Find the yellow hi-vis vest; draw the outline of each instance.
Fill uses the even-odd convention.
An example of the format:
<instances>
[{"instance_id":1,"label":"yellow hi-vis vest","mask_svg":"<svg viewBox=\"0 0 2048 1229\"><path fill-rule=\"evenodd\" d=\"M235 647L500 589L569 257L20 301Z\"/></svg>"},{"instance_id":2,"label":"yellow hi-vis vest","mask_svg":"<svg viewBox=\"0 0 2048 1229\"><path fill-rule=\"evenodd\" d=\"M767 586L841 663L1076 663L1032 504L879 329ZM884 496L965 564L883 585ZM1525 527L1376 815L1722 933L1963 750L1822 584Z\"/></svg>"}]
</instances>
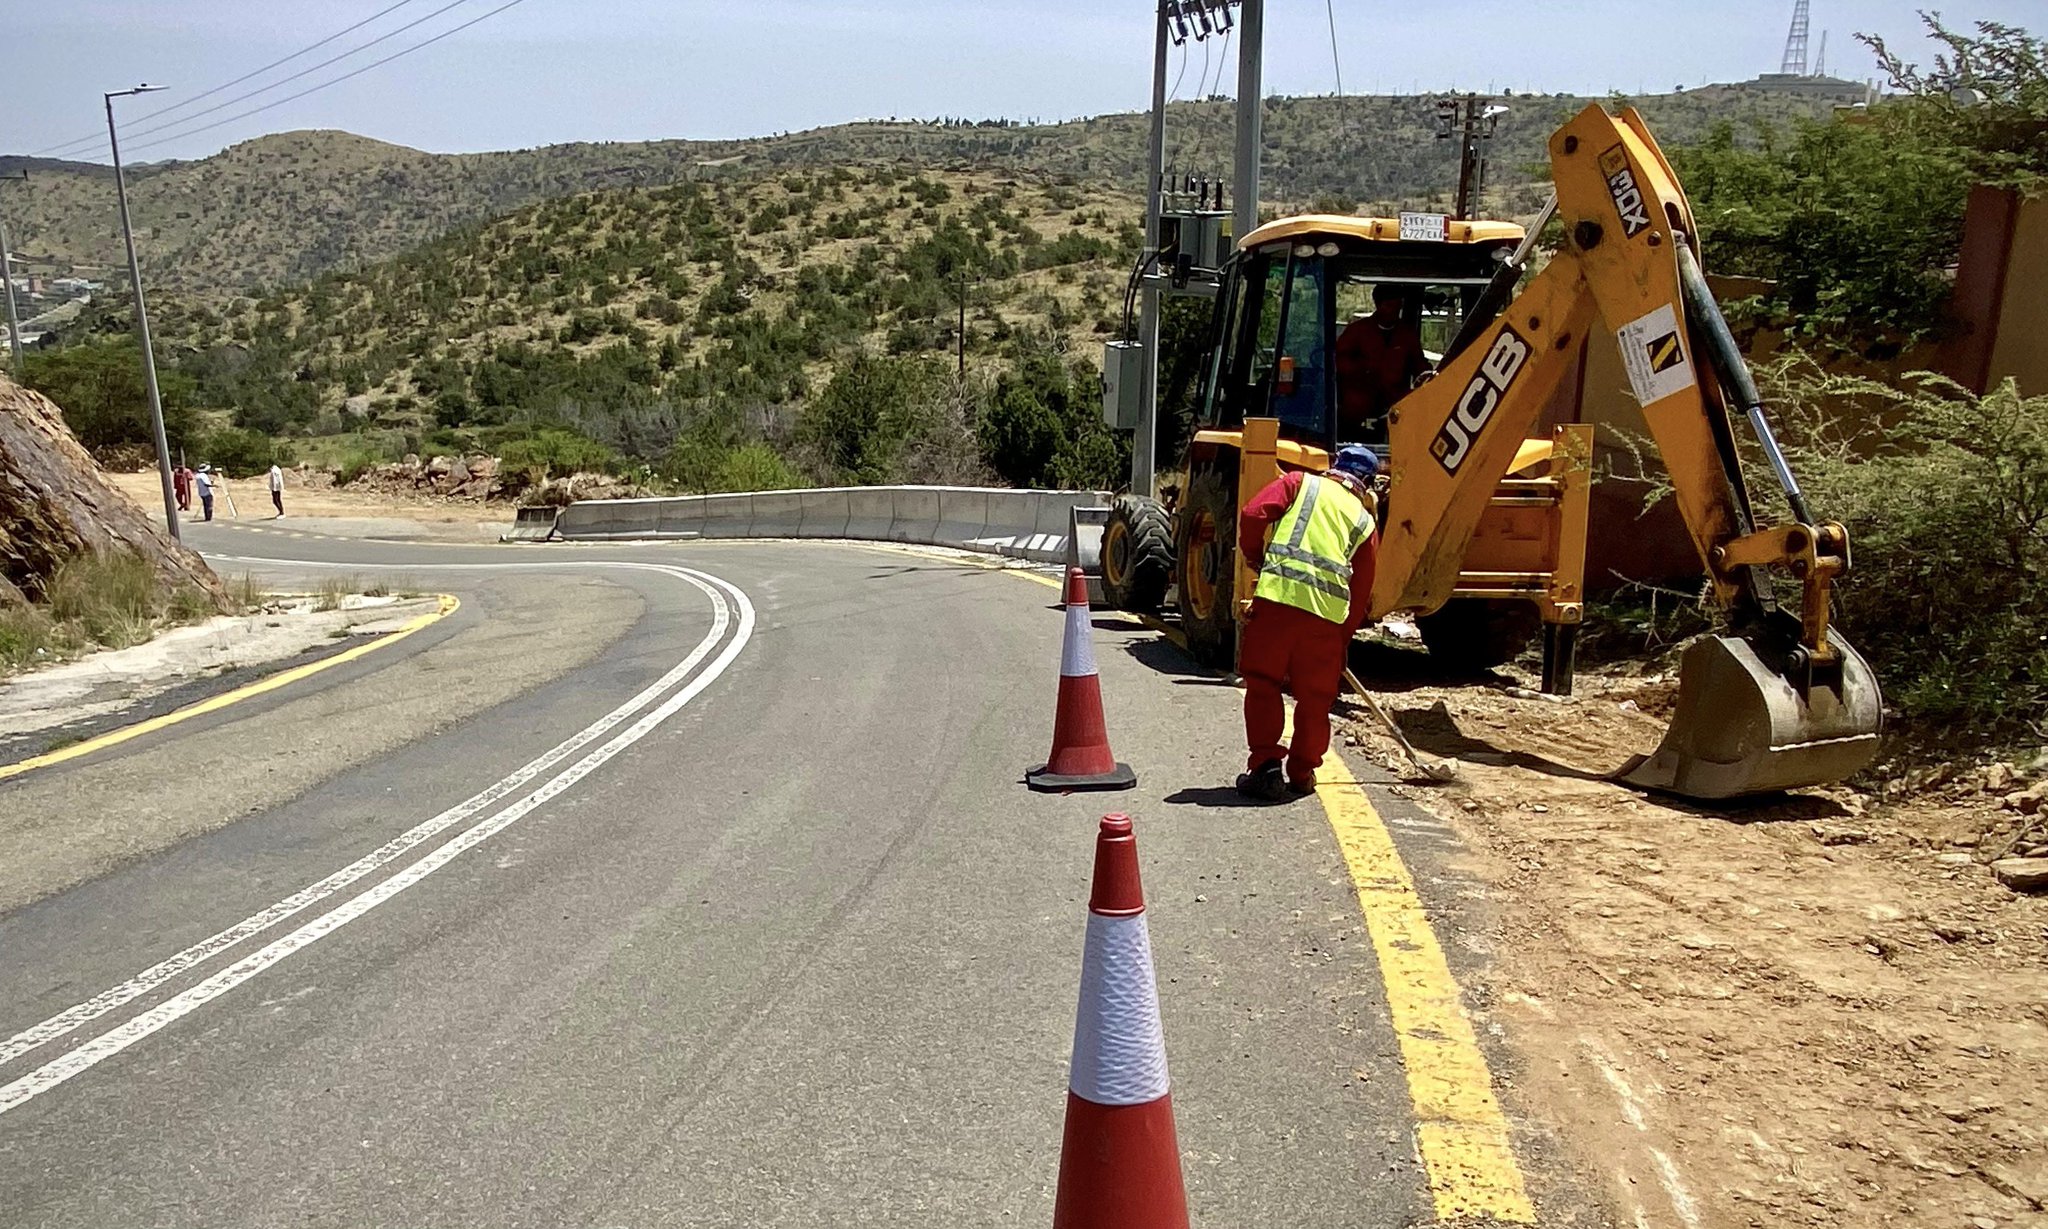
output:
<instances>
[{"instance_id":1,"label":"yellow hi-vis vest","mask_svg":"<svg viewBox=\"0 0 2048 1229\"><path fill-rule=\"evenodd\" d=\"M1255 590L1255 596L1298 608L1339 625L1349 618L1352 557L1374 529L1374 518L1362 500L1338 482L1309 474L1293 504L1273 528Z\"/></svg>"}]
</instances>

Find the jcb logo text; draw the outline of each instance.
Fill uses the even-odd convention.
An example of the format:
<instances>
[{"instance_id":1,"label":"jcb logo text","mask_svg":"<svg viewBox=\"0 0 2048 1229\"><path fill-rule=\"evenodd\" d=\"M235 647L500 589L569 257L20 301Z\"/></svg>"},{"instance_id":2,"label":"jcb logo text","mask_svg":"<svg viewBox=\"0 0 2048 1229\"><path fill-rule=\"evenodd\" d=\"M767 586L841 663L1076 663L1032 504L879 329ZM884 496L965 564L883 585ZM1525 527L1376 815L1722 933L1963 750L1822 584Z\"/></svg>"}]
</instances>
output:
<instances>
[{"instance_id":1,"label":"jcb logo text","mask_svg":"<svg viewBox=\"0 0 2048 1229\"><path fill-rule=\"evenodd\" d=\"M1447 473L1455 475L1524 365L1530 351L1528 344L1511 330L1504 328L1462 394L1454 410L1432 444L1431 451Z\"/></svg>"}]
</instances>

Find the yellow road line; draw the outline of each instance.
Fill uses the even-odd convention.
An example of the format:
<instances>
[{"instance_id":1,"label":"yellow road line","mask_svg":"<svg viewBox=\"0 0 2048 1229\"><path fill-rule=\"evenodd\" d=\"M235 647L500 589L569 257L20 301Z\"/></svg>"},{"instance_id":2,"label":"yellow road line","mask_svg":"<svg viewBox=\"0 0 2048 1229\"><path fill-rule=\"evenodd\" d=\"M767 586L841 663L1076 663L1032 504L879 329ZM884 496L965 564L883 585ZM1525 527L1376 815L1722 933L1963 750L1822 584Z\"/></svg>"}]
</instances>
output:
<instances>
[{"instance_id":1,"label":"yellow road line","mask_svg":"<svg viewBox=\"0 0 2048 1229\"><path fill-rule=\"evenodd\" d=\"M1377 955L1418 1124L1418 1144L1427 1172L1439 1221L1487 1217L1503 1222L1534 1223L1535 1215L1510 1143L1507 1120L1492 1091L1491 1074L1438 940L1429 923L1413 881L1381 816L1357 781L1320 782L1317 793L1349 869Z\"/></svg>"},{"instance_id":2,"label":"yellow road line","mask_svg":"<svg viewBox=\"0 0 2048 1229\"><path fill-rule=\"evenodd\" d=\"M440 595L438 610L419 616L384 636L323 659L276 673L243 687L195 703L184 708L94 737L49 753L0 766L0 781L38 769L59 764L227 707L357 659L376 650L395 643L452 614L461 604L453 595Z\"/></svg>"}]
</instances>

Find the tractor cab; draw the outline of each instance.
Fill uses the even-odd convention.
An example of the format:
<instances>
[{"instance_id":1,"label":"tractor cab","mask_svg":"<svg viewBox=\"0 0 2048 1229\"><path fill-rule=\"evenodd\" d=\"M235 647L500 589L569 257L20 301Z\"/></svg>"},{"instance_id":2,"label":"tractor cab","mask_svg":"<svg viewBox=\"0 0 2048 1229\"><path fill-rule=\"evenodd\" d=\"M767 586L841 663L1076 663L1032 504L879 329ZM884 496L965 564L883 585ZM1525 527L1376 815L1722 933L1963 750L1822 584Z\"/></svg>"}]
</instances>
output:
<instances>
[{"instance_id":1,"label":"tractor cab","mask_svg":"<svg viewBox=\"0 0 2048 1229\"><path fill-rule=\"evenodd\" d=\"M1281 439L1329 452L1341 443L1366 443L1386 454L1389 409L1417 380L1433 370L1492 277L1523 237L1523 228L1507 222L1446 220L1433 215L1403 220L1308 214L1272 222L1248 234L1225 267L1216 320L1217 339L1200 396L1199 420L1204 428L1237 433L1248 418L1277 418Z\"/></svg>"}]
</instances>

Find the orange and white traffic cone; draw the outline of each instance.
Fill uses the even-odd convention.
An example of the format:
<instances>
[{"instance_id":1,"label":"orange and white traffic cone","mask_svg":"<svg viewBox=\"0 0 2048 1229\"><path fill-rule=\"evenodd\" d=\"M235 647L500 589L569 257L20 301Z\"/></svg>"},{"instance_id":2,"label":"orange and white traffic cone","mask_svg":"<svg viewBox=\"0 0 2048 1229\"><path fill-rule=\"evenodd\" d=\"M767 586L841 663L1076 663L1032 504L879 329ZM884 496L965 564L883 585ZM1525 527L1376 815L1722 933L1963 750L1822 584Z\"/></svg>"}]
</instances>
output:
<instances>
[{"instance_id":1,"label":"orange and white traffic cone","mask_svg":"<svg viewBox=\"0 0 2048 1229\"><path fill-rule=\"evenodd\" d=\"M1069 570L1066 588L1066 623L1052 749L1046 763L1026 771L1028 787L1041 791L1101 790L1135 788L1138 778L1128 765L1116 762L1109 746L1098 675L1092 645L1092 627L1085 575L1079 567Z\"/></svg>"},{"instance_id":2,"label":"orange and white traffic cone","mask_svg":"<svg viewBox=\"0 0 2048 1229\"><path fill-rule=\"evenodd\" d=\"M1168 1072L1135 843L1128 815L1104 816L1097 842L1054 1216L1054 1229L1188 1229L1188 1212L1170 1098Z\"/></svg>"}]
</instances>

